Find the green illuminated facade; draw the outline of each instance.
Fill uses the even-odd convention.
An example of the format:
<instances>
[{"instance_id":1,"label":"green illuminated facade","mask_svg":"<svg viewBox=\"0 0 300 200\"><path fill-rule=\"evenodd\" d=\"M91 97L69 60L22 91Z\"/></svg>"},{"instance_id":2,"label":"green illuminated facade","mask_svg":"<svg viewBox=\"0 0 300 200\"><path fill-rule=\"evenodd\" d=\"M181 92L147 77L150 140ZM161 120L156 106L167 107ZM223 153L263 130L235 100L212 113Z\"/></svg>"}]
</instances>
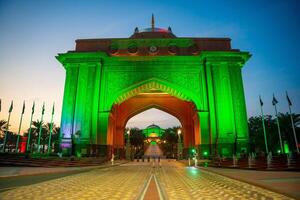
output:
<instances>
[{"instance_id":1,"label":"green illuminated facade","mask_svg":"<svg viewBox=\"0 0 300 200\"><path fill-rule=\"evenodd\" d=\"M151 137L160 137L164 134L164 130L158 126L154 124L153 124L149 126L144 129L143 128L143 133L146 138Z\"/></svg>"},{"instance_id":2,"label":"green illuminated facade","mask_svg":"<svg viewBox=\"0 0 300 200\"><path fill-rule=\"evenodd\" d=\"M133 35L129 38L103 39L85 39L76 41L76 50L61 54L56 57L66 70L66 75L61 123L61 147L65 153L70 152L72 141L76 144L76 150L84 153L106 155L113 145L113 140L110 139L109 121L113 106L123 102L146 91L153 90L169 94L183 101L192 102L199 122L199 131L196 136L199 142L194 144L201 151L205 151L211 154L217 153L225 155L229 155L235 151L248 150L248 135L247 118L241 69L250 56L249 52L243 52L231 48L230 39L226 38L181 38L174 35L171 29L152 28L142 31L136 29ZM118 128L125 129L125 127L116 127Z\"/></svg>"}]
</instances>

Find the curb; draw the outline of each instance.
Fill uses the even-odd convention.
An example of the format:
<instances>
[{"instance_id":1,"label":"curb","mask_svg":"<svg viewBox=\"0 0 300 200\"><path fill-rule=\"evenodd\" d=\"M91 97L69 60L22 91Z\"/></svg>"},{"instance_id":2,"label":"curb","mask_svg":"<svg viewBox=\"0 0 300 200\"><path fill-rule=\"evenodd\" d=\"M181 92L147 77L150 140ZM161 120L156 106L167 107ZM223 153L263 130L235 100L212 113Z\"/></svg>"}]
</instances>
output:
<instances>
[{"instance_id":1,"label":"curb","mask_svg":"<svg viewBox=\"0 0 300 200\"><path fill-rule=\"evenodd\" d=\"M107 165L107 163L102 164L104 165L94 166L90 166L80 167L76 169L68 170L63 170L47 172L34 173L28 174L11 175L5 176L0 176L0 180L14 178L18 177L35 176L50 174L71 173L69 174L72 174L74 172L86 172L91 170L96 169L108 168L122 165L123 164L128 163L126 162L120 162L122 163L117 163L113 165Z\"/></svg>"}]
</instances>

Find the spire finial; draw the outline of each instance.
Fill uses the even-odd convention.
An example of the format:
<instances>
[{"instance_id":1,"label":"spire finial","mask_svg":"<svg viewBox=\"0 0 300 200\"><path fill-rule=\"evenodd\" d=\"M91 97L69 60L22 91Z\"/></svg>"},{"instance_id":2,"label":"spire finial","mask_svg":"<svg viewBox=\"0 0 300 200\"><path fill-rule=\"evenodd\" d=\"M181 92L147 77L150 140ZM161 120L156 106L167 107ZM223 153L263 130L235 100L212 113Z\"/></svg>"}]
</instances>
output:
<instances>
[{"instance_id":1,"label":"spire finial","mask_svg":"<svg viewBox=\"0 0 300 200\"><path fill-rule=\"evenodd\" d=\"M155 23L154 19L154 15L152 13L152 18L151 22L152 32L154 32Z\"/></svg>"}]
</instances>

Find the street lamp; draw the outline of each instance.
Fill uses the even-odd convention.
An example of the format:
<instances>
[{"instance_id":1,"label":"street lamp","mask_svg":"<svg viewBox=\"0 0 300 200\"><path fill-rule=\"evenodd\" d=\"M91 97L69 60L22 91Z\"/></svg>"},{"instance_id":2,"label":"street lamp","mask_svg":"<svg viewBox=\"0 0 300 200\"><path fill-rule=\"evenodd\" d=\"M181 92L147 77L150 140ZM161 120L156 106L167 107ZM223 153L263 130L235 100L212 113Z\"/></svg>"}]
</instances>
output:
<instances>
[{"instance_id":1,"label":"street lamp","mask_svg":"<svg viewBox=\"0 0 300 200\"><path fill-rule=\"evenodd\" d=\"M126 143L126 159L129 160L130 160L130 130L127 130L127 135L128 135Z\"/></svg>"},{"instance_id":2,"label":"street lamp","mask_svg":"<svg viewBox=\"0 0 300 200\"><path fill-rule=\"evenodd\" d=\"M178 136L178 140L177 155L177 159L180 160L181 159L182 149L182 144L181 137L180 136L182 132L181 133L181 129L178 129L177 132Z\"/></svg>"}]
</instances>

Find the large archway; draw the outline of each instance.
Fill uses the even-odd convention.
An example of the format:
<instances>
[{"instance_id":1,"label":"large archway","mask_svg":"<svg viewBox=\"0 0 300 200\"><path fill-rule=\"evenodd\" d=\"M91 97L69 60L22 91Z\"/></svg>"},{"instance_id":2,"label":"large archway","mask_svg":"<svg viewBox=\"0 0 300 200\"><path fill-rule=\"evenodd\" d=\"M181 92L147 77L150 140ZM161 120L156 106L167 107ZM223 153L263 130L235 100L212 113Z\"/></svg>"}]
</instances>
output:
<instances>
[{"instance_id":1,"label":"large archway","mask_svg":"<svg viewBox=\"0 0 300 200\"><path fill-rule=\"evenodd\" d=\"M130 98L124 101L120 104L115 104L113 107L109 117L109 121L107 139L108 143L112 149L121 148L121 150L124 146L124 138L125 126L128 120L135 115L144 111L150 108L156 108L160 110L164 111L174 116L179 120L182 125L182 135L184 139L184 148L187 148L197 146L201 144L200 122L193 102L185 101L170 95L162 92L145 92Z\"/></svg>"},{"instance_id":2,"label":"large archway","mask_svg":"<svg viewBox=\"0 0 300 200\"><path fill-rule=\"evenodd\" d=\"M230 156L233 152L233 146L237 146L236 150L247 152L248 146L248 135L247 118L241 69L245 63L251 56L248 52L244 52L231 48L230 39L226 38L195 38L177 37L171 32L167 30L163 32L149 31L140 33L136 32L129 38L95 39L76 40L76 49L57 56L58 60L62 63L66 70L66 76L61 126L60 143L64 153L70 153L73 144L78 144L76 148L84 154L91 152L97 155L105 155L116 145L121 145L119 139L125 123L129 116L152 106L166 111L183 118L188 134L185 146L192 145L198 145L199 149L208 151L214 146L215 150L210 152ZM137 97L146 93L153 93L153 89L167 94L181 101L176 108L154 99L160 98L153 98L146 106L142 103L130 106L129 102L139 101ZM187 108L189 114L181 111L181 107ZM131 112L126 110L132 108ZM144 102L149 101L144 98Z\"/></svg>"}]
</instances>

